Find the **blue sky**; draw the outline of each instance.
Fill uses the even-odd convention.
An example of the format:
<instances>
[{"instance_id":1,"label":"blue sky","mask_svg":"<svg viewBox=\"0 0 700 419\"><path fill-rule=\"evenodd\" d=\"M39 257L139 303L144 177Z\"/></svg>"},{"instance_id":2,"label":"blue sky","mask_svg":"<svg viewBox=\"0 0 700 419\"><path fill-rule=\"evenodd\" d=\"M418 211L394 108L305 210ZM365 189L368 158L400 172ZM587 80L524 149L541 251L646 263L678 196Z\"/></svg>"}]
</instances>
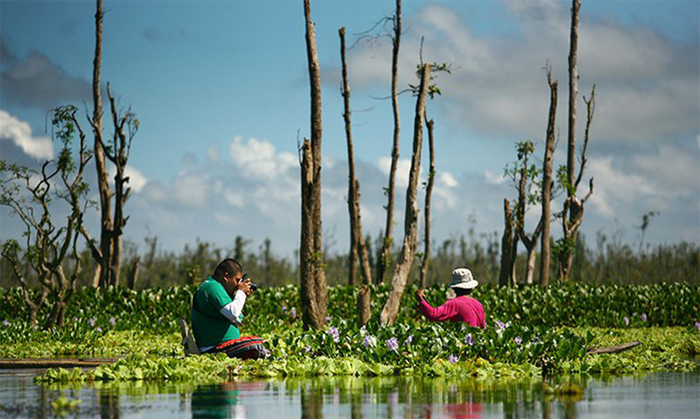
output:
<instances>
[{"instance_id":1,"label":"blue sky","mask_svg":"<svg viewBox=\"0 0 700 419\"><path fill-rule=\"evenodd\" d=\"M126 210L133 215L125 237L140 245L146 235L157 235L166 249L177 250L197 239L228 247L237 233L258 243L267 236L280 253L289 254L298 246L299 228L297 141L309 133L309 98L302 1L163 1L105 1L102 79L138 114L140 125L130 160L135 193ZM650 243L698 242L700 235L700 3L692 1L583 1L581 14L580 95L587 95L595 82L598 96L586 175L596 177L596 190L588 205L583 230L592 245L597 231L635 244L642 213L659 210L646 235ZM435 194L435 241L474 230L487 233L502 230L502 199L516 193L501 177L504 166L515 158L514 143L526 139L534 140L541 159L549 95L542 67L549 61L559 82L558 130L563 139L566 134L567 71L569 2L558 1L404 1L400 86L413 82L422 37L425 60L451 63L453 71L437 78L444 95L429 102L428 113L435 121L437 184ZM383 196L393 128L389 95L390 41L384 36L371 41L357 36L394 11L394 1L324 1L311 1L323 76L324 227L330 251L347 250L346 155L342 116L338 27L345 26L352 49L348 52L355 147L363 193L363 216L367 231L375 235L383 227ZM45 117L50 107L69 102L91 107L90 89L94 43L94 1L1 1L0 6L1 71L0 90L0 151L2 158L25 163L50 155ZM406 170L411 148L414 98L401 95L401 157ZM16 222L5 209L0 214L0 233L3 239L18 234ZM564 143L560 142L554 164L563 164ZM579 128L583 129L583 101L579 95ZM403 193L397 199L398 216L403 213ZM395 231L402 234L400 217ZM536 220L536 208L528 216Z\"/></svg>"}]
</instances>

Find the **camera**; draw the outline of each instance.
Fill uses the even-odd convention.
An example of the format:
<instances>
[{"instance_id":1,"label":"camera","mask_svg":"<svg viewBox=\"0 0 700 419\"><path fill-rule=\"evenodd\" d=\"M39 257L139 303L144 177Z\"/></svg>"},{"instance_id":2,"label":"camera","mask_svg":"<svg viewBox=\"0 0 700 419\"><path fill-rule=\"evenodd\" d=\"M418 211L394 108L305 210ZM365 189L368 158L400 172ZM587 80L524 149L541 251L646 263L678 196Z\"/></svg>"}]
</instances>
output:
<instances>
[{"instance_id":1,"label":"camera","mask_svg":"<svg viewBox=\"0 0 700 419\"><path fill-rule=\"evenodd\" d=\"M252 291L256 291L258 289L258 285L256 283L250 282L250 288ZM246 273L245 272L241 279L242 280L249 280L248 274Z\"/></svg>"}]
</instances>

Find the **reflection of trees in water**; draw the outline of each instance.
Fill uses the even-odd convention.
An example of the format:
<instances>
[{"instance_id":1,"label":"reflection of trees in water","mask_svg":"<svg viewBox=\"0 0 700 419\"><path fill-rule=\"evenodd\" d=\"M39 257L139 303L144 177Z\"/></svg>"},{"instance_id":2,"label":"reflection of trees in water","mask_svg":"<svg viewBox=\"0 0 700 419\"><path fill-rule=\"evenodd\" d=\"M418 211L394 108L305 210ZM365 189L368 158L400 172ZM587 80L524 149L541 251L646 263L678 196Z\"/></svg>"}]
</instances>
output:
<instances>
[{"instance_id":1,"label":"reflection of trees in water","mask_svg":"<svg viewBox=\"0 0 700 419\"><path fill-rule=\"evenodd\" d=\"M119 395L112 392L108 391L97 390L97 398L99 409L100 419L120 419L121 415L120 402Z\"/></svg>"}]
</instances>

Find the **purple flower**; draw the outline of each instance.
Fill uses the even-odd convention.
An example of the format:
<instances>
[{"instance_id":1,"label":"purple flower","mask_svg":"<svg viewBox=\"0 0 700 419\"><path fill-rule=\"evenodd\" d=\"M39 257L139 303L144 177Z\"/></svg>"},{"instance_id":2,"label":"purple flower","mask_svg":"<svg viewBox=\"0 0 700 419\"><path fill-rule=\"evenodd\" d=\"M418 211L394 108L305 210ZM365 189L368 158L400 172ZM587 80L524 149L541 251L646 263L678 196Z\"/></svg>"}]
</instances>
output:
<instances>
[{"instance_id":1,"label":"purple flower","mask_svg":"<svg viewBox=\"0 0 700 419\"><path fill-rule=\"evenodd\" d=\"M625 325L629 325L630 321L629 317L625 316L623 319L623 320L625 324Z\"/></svg>"},{"instance_id":2,"label":"purple flower","mask_svg":"<svg viewBox=\"0 0 700 419\"><path fill-rule=\"evenodd\" d=\"M465 331L466 330L466 326L464 325L461 326L461 331Z\"/></svg>"},{"instance_id":3,"label":"purple flower","mask_svg":"<svg viewBox=\"0 0 700 419\"><path fill-rule=\"evenodd\" d=\"M295 318L297 314L296 311L296 310L293 306L290 311L290 316L293 318Z\"/></svg>"},{"instance_id":4,"label":"purple flower","mask_svg":"<svg viewBox=\"0 0 700 419\"><path fill-rule=\"evenodd\" d=\"M363 340L363 346L368 347L374 347L376 344L376 340L373 336L369 335L366 335Z\"/></svg>"},{"instance_id":5,"label":"purple flower","mask_svg":"<svg viewBox=\"0 0 700 419\"><path fill-rule=\"evenodd\" d=\"M470 333L466 335L464 340L465 344L472 346L473 346L475 342L475 338L473 337L471 333Z\"/></svg>"},{"instance_id":6,"label":"purple flower","mask_svg":"<svg viewBox=\"0 0 700 419\"><path fill-rule=\"evenodd\" d=\"M448 360L450 363L454 363L459 361L459 358L456 356L451 354L448 358Z\"/></svg>"},{"instance_id":7,"label":"purple flower","mask_svg":"<svg viewBox=\"0 0 700 419\"><path fill-rule=\"evenodd\" d=\"M700 331L700 321L696 321L695 324L695 326L696 330Z\"/></svg>"},{"instance_id":8,"label":"purple flower","mask_svg":"<svg viewBox=\"0 0 700 419\"><path fill-rule=\"evenodd\" d=\"M646 322L648 317L646 313L642 313L640 317L641 321L642 321Z\"/></svg>"},{"instance_id":9,"label":"purple flower","mask_svg":"<svg viewBox=\"0 0 700 419\"><path fill-rule=\"evenodd\" d=\"M307 345L304 349L307 354L309 354L313 351L312 350L311 346Z\"/></svg>"},{"instance_id":10,"label":"purple flower","mask_svg":"<svg viewBox=\"0 0 700 419\"><path fill-rule=\"evenodd\" d=\"M389 338L386 343L386 346L391 350L396 352L398 347L398 342L396 338L395 337Z\"/></svg>"},{"instance_id":11,"label":"purple flower","mask_svg":"<svg viewBox=\"0 0 700 419\"><path fill-rule=\"evenodd\" d=\"M327 332L333 339L334 342L339 342L339 332L337 328L335 327L330 327Z\"/></svg>"},{"instance_id":12,"label":"purple flower","mask_svg":"<svg viewBox=\"0 0 700 419\"><path fill-rule=\"evenodd\" d=\"M413 335L409 335L405 341L404 345L410 345L412 343L413 339Z\"/></svg>"},{"instance_id":13,"label":"purple flower","mask_svg":"<svg viewBox=\"0 0 700 419\"><path fill-rule=\"evenodd\" d=\"M94 318L90 318L88 321L88 323L90 327L94 327L95 323L95 319Z\"/></svg>"},{"instance_id":14,"label":"purple flower","mask_svg":"<svg viewBox=\"0 0 700 419\"><path fill-rule=\"evenodd\" d=\"M516 345L520 346L522 342L522 338L520 336L516 336L514 339L514 340L516 344Z\"/></svg>"},{"instance_id":15,"label":"purple flower","mask_svg":"<svg viewBox=\"0 0 700 419\"><path fill-rule=\"evenodd\" d=\"M2 324L5 326L9 326L10 324L10 322L6 319L4 320L3 320Z\"/></svg>"},{"instance_id":16,"label":"purple flower","mask_svg":"<svg viewBox=\"0 0 700 419\"><path fill-rule=\"evenodd\" d=\"M111 327L114 327L116 322L115 317L112 316L109 320L109 323Z\"/></svg>"},{"instance_id":17,"label":"purple flower","mask_svg":"<svg viewBox=\"0 0 700 419\"><path fill-rule=\"evenodd\" d=\"M77 323L78 321L78 317L73 317L73 323Z\"/></svg>"},{"instance_id":18,"label":"purple flower","mask_svg":"<svg viewBox=\"0 0 700 419\"><path fill-rule=\"evenodd\" d=\"M332 319L332 318L331 316L327 316L326 319L327 323L331 323Z\"/></svg>"},{"instance_id":19,"label":"purple flower","mask_svg":"<svg viewBox=\"0 0 700 419\"><path fill-rule=\"evenodd\" d=\"M506 325L502 322L498 320L495 321L495 322L498 329L501 330L505 329L506 327Z\"/></svg>"},{"instance_id":20,"label":"purple flower","mask_svg":"<svg viewBox=\"0 0 700 419\"><path fill-rule=\"evenodd\" d=\"M102 329L99 327L97 327L96 330L98 332L102 332Z\"/></svg>"},{"instance_id":21,"label":"purple flower","mask_svg":"<svg viewBox=\"0 0 700 419\"><path fill-rule=\"evenodd\" d=\"M282 312L286 312L287 308L286 304L285 306L284 304L281 308Z\"/></svg>"}]
</instances>

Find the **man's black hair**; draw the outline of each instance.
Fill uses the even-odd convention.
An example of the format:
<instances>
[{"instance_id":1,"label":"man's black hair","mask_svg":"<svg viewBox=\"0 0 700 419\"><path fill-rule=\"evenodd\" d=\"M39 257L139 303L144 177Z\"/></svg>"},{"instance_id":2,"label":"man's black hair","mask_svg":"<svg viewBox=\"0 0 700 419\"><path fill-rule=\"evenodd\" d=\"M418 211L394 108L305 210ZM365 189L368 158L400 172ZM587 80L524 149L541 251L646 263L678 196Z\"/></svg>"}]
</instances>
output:
<instances>
[{"instance_id":1,"label":"man's black hair","mask_svg":"<svg viewBox=\"0 0 700 419\"><path fill-rule=\"evenodd\" d=\"M470 295L472 291L472 289L456 288L452 288L457 296L463 296Z\"/></svg>"},{"instance_id":2,"label":"man's black hair","mask_svg":"<svg viewBox=\"0 0 700 419\"><path fill-rule=\"evenodd\" d=\"M232 277L239 273L242 273L242 266L235 260L231 258L227 258L220 262L216 268L213 275L213 279L223 279L224 273L228 273Z\"/></svg>"}]
</instances>

